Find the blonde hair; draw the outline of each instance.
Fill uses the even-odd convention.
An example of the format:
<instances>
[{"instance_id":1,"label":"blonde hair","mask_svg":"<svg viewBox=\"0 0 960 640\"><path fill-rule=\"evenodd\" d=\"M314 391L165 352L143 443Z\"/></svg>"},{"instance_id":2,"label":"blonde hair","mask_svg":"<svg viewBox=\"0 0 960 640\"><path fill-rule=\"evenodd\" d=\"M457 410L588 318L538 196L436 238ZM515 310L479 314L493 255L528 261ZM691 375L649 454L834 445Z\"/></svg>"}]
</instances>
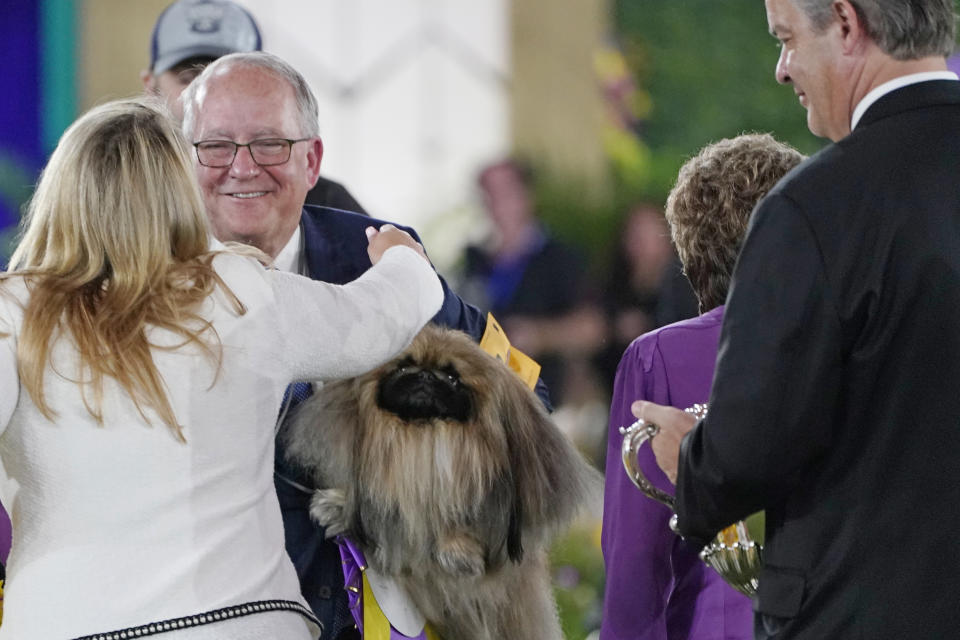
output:
<instances>
[{"instance_id":1,"label":"blonde hair","mask_svg":"<svg viewBox=\"0 0 960 640\"><path fill-rule=\"evenodd\" d=\"M698 298L700 311L704 312L724 303L733 269L740 250L751 213L755 206L779 180L805 158L796 149L778 141L768 134L743 134L731 139L724 139L706 146L695 156L686 161L679 171L677 180L667 199L665 215L685 273Z\"/></svg>"},{"instance_id":2,"label":"blonde hair","mask_svg":"<svg viewBox=\"0 0 960 640\"><path fill-rule=\"evenodd\" d=\"M61 334L72 336L82 364L78 378L87 410L102 425L103 378L114 378L129 395L146 421L145 408L152 408L181 441L185 441L151 353L152 345L145 334L148 326L164 328L183 338L173 349L193 342L220 365L219 339L209 322L197 315L199 304L219 285L229 295L238 314L245 309L213 270L208 221L185 141L163 105L150 97L112 101L88 111L65 132L45 169L25 215L22 238L11 259L10 274L23 276L31 289L17 346L21 380L41 413L51 420L56 416L44 394L44 378L54 341ZM204 337L206 333L212 333L216 347Z\"/></svg>"}]
</instances>

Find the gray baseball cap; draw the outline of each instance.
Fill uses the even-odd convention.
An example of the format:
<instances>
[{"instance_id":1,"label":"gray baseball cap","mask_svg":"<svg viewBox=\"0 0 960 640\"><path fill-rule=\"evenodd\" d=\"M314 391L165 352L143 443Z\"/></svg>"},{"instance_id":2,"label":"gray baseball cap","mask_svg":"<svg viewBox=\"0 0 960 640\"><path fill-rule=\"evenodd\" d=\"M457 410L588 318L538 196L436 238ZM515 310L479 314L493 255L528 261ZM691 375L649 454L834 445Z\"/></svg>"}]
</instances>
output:
<instances>
[{"instance_id":1,"label":"gray baseball cap","mask_svg":"<svg viewBox=\"0 0 960 640\"><path fill-rule=\"evenodd\" d=\"M151 72L158 75L183 61L195 57L208 57L215 58L232 53L256 51L261 50L261 38L259 30L251 14L238 4L225 0L179 0L167 7L157 20L151 38Z\"/></svg>"}]
</instances>

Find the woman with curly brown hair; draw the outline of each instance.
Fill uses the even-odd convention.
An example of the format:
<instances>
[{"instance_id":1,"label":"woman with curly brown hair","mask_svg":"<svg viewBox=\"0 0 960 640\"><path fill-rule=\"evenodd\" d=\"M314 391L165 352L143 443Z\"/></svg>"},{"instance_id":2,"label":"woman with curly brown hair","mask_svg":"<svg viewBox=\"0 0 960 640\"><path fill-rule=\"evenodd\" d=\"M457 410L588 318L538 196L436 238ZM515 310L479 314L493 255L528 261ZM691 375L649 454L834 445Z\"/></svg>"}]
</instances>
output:
<instances>
[{"instance_id":1,"label":"woman with curly brown hair","mask_svg":"<svg viewBox=\"0 0 960 640\"><path fill-rule=\"evenodd\" d=\"M684 409L707 401L714 368L725 297L751 211L759 200L789 171L803 160L801 153L765 134L747 134L710 144L683 165L667 201L666 217L685 272L697 296L701 315L660 328L635 339L622 356L616 376L610 414L602 541L607 574L601 640L729 640L753 638L751 601L736 592L698 558L697 551L668 529L669 509L642 494L631 483L621 464L619 427L634 422L629 406L639 398ZM673 486L658 467L648 444L639 451L640 468L653 485L672 493Z\"/></svg>"}]
</instances>

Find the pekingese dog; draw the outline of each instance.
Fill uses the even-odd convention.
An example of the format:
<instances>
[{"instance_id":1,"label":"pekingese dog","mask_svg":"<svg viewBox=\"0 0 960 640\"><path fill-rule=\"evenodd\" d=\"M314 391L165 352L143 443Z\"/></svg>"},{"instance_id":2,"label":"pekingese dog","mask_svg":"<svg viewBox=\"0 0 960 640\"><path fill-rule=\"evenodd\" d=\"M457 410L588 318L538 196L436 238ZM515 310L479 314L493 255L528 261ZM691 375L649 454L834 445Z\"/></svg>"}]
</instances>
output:
<instances>
[{"instance_id":1,"label":"pekingese dog","mask_svg":"<svg viewBox=\"0 0 960 640\"><path fill-rule=\"evenodd\" d=\"M329 384L301 406L286 436L292 460L310 473L319 488L312 501L311 514L331 535L344 534L360 546L372 568L401 582L425 618L445 640L562 640L546 555L548 545L590 500L599 499L602 479L552 422L538 398L503 362L487 354L463 332L427 326L400 356L365 375Z\"/></svg>"}]
</instances>

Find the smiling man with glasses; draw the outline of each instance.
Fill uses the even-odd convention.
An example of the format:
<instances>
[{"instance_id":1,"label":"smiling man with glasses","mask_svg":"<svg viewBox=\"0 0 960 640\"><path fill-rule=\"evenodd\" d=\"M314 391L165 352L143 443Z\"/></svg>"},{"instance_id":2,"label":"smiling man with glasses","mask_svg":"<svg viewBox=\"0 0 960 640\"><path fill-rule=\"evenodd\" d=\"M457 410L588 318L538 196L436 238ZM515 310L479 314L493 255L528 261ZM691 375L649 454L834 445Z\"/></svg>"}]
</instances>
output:
<instances>
[{"instance_id":1,"label":"smiling man with glasses","mask_svg":"<svg viewBox=\"0 0 960 640\"><path fill-rule=\"evenodd\" d=\"M235 54L221 59L209 67L184 94L184 131L197 149L197 173L215 235L222 241L232 240L256 246L276 259L289 244L287 255L299 250L299 227L302 207L307 193L318 178L323 151L316 118L308 115L317 108L306 85L298 79L285 78L282 67L275 71L269 65L280 59L264 54ZM266 61L265 67L231 60L238 55Z\"/></svg>"}]
</instances>

